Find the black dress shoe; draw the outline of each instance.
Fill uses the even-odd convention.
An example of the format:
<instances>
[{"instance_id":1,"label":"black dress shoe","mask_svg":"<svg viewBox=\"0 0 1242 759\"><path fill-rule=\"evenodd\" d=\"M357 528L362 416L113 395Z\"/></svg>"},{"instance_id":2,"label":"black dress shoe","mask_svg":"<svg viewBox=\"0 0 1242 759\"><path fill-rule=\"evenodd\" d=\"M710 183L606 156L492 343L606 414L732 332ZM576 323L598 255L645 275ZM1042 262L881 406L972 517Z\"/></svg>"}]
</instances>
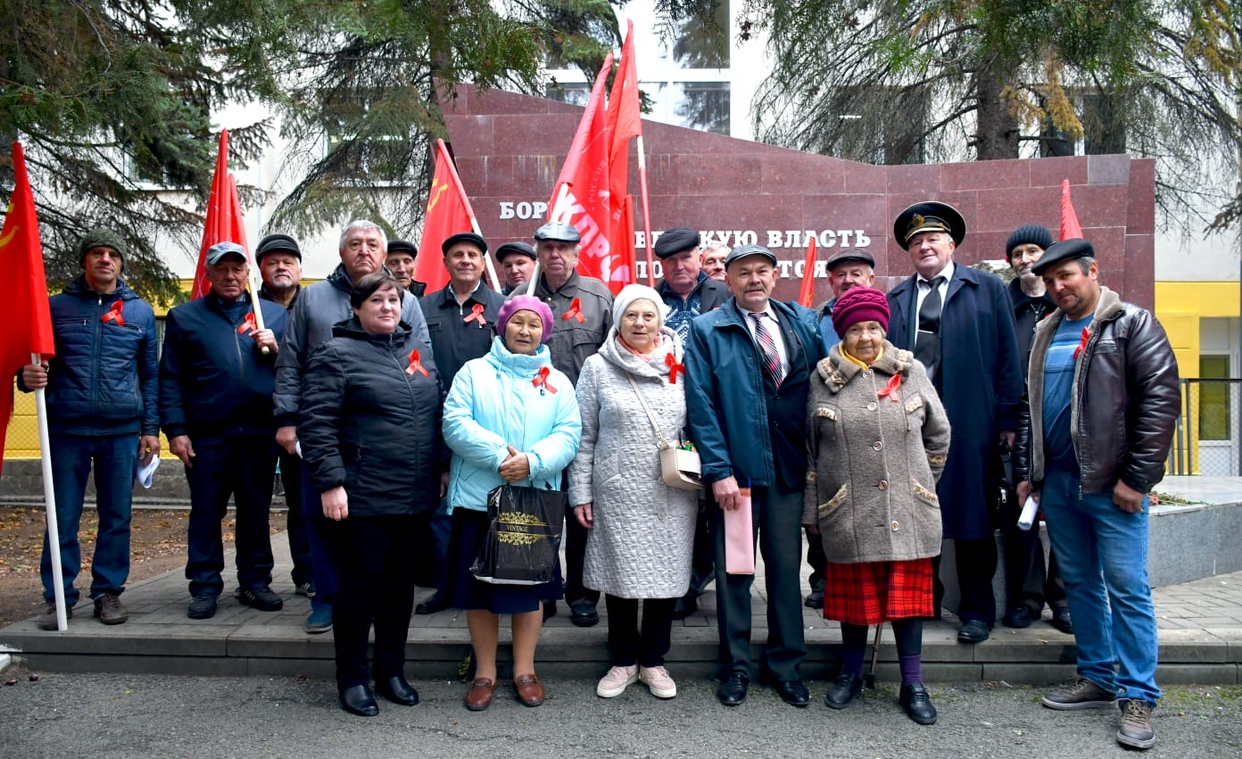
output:
<instances>
[{"instance_id":1,"label":"black dress shoe","mask_svg":"<svg viewBox=\"0 0 1242 759\"><path fill-rule=\"evenodd\" d=\"M386 699L399 705L412 706L419 703L419 696L417 690L406 681L402 675L396 675L386 679L377 679L375 691Z\"/></svg>"},{"instance_id":2,"label":"black dress shoe","mask_svg":"<svg viewBox=\"0 0 1242 759\"><path fill-rule=\"evenodd\" d=\"M821 588L820 590L814 590L805 597L804 604L807 608L822 610L824 606L824 592Z\"/></svg>"},{"instance_id":3,"label":"black dress shoe","mask_svg":"<svg viewBox=\"0 0 1242 759\"><path fill-rule=\"evenodd\" d=\"M744 702L747 696L749 678L745 674L738 672L733 672L719 687L717 691L717 697L722 704L728 706L736 706Z\"/></svg>"},{"instance_id":4,"label":"black dress shoe","mask_svg":"<svg viewBox=\"0 0 1242 759\"><path fill-rule=\"evenodd\" d=\"M419 615L427 615L437 613L450 607L449 599L441 592L438 591L426 600L418 604L415 608L415 613Z\"/></svg>"},{"instance_id":5,"label":"black dress shoe","mask_svg":"<svg viewBox=\"0 0 1242 759\"><path fill-rule=\"evenodd\" d=\"M937 719L937 712L923 683L915 682L907 685L903 685L900 691L899 703L909 718L919 724L926 725L933 725Z\"/></svg>"},{"instance_id":6,"label":"black dress shoe","mask_svg":"<svg viewBox=\"0 0 1242 759\"><path fill-rule=\"evenodd\" d=\"M775 687L782 700L791 705L801 708L806 707L809 703L809 692L802 679L797 679L786 681L776 681Z\"/></svg>"},{"instance_id":7,"label":"black dress shoe","mask_svg":"<svg viewBox=\"0 0 1242 759\"><path fill-rule=\"evenodd\" d=\"M957 636L959 642L971 644L976 644L987 640L990 636L990 630L987 624L979 620L968 620L962 624Z\"/></svg>"},{"instance_id":8,"label":"black dress shoe","mask_svg":"<svg viewBox=\"0 0 1242 759\"><path fill-rule=\"evenodd\" d=\"M346 711L361 716L369 717L379 715L378 706L370 689L365 685L356 685L340 690L340 702Z\"/></svg>"},{"instance_id":9,"label":"black dress shoe","mask_svg":"<svg viewBox=\"0 0 1242 759\"><path fill-rule=\"evenodd\" d=\"M1063 606L1061 607L1054 607L1051 625L1064 634L1070 635L1074 635L1074 629L1068 607Z\"/></svg>"},{"instance_id":10,"label":"black dress shoe","mask_svg":"<svg viewBox=\"0 0 1242 759\"><path fill-rule=\"evenodd\" d=\"M543 619L545 622L550 618L556 615L558 610L556 601L552 600L553 601L545 601L541 602Z\"/></svg>"},{"instance_id":11,"label":"black dress shoe","mask_svg":"<svg viewBox=\"0 0 1242 759\"><path fill-rule=\"evenodd\" d=\"M1005 615L1002 621L1006 627L1017 629L1023 629L1029 627L1035 619L1037 615L1032 613L1031 609L1023 604L1008 611Z\"/></svg>"},{"instance_id":12,"label":"black dress shoe","mask_svg":"<svg viewBox=\"0 0 1242 759\"><path fill-rule=\"evenodd\" d=\"M825 702L828 707L839 710L844 709L857 697L863 686L863 676L850 673L841 673L833 682L825 696Z\"/></svg>"},{"instance_id":13,"label":"black dress shoe","mask_svg":"<svg viewBox=\"0 0 1242 759\"><path fill-rule=\"evenodd\" d=\"M581 627L590 627L599 623L599 616L595 605L588 602L579 603L571 605L571 623L576 626Z\"/></svg>"},{"instance_id":14,"label":"black dress shoe","mask_svg":"<svg viewBox=\"0 0 1242 759\"><path fill-rule=\"evenodd\" d=\"M696 613L698 609L697 598L689 595L678 599L675 605L673 616L673 620L683 620Z\"/></svg>"}]
</instances>

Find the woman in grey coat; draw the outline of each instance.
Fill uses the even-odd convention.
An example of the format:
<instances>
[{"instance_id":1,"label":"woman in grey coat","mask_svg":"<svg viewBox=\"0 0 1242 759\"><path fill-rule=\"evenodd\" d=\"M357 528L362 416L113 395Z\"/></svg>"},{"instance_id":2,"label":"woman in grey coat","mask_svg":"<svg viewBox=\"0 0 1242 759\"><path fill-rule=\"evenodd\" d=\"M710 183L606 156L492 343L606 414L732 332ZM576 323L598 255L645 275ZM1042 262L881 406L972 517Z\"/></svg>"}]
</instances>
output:
<instances>
[{"instance_id":1,"label":"woman in grey coat","mask_svg":"<svg viewBox=\"0 0 1242 759\"><path fill-rule=\"evenodd\" d=\"M809 465L802 520L809 530L821 533L827 560L824 617L842 622L842 671L825 696L828 707L843 710L855 697L862 686L862 665L869 625L892 621L902 677L899 703L910 718L921 724L933 724L937 716L921 677L922 618L933 615L932 558L940 552L942 529L936 482L946 462L950 436L948 417L922 364L884 339L890 314L885 296L875 289L858 287L847 290L836 302L832 315L835 330L842 338L812 375L808 406Z\"/></svg>"},{"instance_id":2,"label":"woman in grey coat","mask_svg":"<svg viewBox=\"0 0 1242 759\"><path fill-rule=\"evenodd\" d=\"M583 425L581 446L569 470L569 495L577 521L589 530L583 584L605 593L613 666L596 687L600 697L618 696L629 684L641 679L658 698L673 698L677 686L663 665L669 646L674 605L688 589L698 494L660 484L659 437L640 399L646 402L666 441L676 446L686 421L681 344L676 332L664 326L664 305L658 293L647 286L629 285L614 300L612 330L597 354L586 361L577 386ZM638 629L639 600L643 607L642 630Z\"/></svg>"}]
</instances>

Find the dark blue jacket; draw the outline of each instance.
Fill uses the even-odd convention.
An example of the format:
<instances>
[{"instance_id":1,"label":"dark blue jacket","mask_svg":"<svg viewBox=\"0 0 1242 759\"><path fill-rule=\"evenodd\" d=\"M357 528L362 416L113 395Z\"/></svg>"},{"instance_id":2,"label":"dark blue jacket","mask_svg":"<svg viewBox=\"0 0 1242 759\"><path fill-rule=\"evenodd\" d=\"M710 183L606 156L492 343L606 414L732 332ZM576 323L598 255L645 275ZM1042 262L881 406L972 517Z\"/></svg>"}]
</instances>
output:
<instances>
[{"instance_id":1,"label":"dark blue jacket","mask_svg":"<svg viewBox=\"0 0 1242 759\"><path fill-rule=\"evenodd\" d=\"M195 437L230 437L242 435L274 435L273 401L275 355L263 356L250 333L242 334L238 331L251 311L249 295L243 294L242 299L247 305L231 319L217 296L209 295L170 309L166 319L163 352L160 364L160 417L165 434L170 438L180 435ZM287 319L287 311L276 303L259 300L265 325L280 341Z\"/></svg>"},{"instance_id":2,"label":"dark blue jacket","mask_svg":"<svg viewBox=\"0 0 1242 759\"><path fill-rule=\"evenodd\" d=\"M803 489L806 469L806 415L809 375L824 354L815 311L793 304L770 300L785 337L790 369L779 390L775 392L761 365L760 352L732 296L718 309L693 320L686 352L686 397L690 435L700 453L704 481L715 482L734 475L742 487L779 485L788 490Z\"/></svg>"},{"instance_id":3,"label":"dark blue jacket","mask_svg":"<svg viewBox=\"0 0 1242 759\"><path fill-rule=\"evenodd\" d=\"M121 280L114 293L102 295L90 290L81 276L49 300L57 356L50 360L46 395L50 430L62 434L87 435L157 435L159 430L158 395L158 347L153 309ZM117 300L122 303L121 320L103 320ZM19 388L28 390L19 380Z\"/></svg>"}]
</instances>

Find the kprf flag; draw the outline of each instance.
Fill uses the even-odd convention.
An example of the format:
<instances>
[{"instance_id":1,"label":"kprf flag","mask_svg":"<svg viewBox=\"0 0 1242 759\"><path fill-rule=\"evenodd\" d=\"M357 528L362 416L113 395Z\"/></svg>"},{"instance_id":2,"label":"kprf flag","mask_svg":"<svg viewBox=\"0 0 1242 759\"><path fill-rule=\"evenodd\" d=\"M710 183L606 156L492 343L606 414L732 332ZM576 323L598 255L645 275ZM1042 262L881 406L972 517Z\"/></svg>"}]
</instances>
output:
<instances>
[{"instance_id":1,"label":"kprf flag","mask_svg":"<svg viewBox=\"0 0 1242 759\"><path fill-rule=\"evenodd\" d=\"M579 275L599 278L607 283L611 281L613 261L609 237L611 214L609 170L609 142L607 132L604 93L607 74L611 69L613 57L609 52L594 85L591 95L554 188L550 204L549 221L565 221L573 225L581 235L579 259L577 269Z\"/></svg>"},{"instance_id":2,"label":"kprf flag","mask_svg":"<svg viewBox=\"0 0 1242 759\"><path fill-rule=\"evenodd\" d=\"M205 226L191 294L192 300L210 293L211 286L206 276L206 255L209 248L220 242L233 242L248 250L243 227L243 220L235 184L228 170L228 130L222 130L219 140L218 153L209 195Z\"/></svg>"},{"instance_id":3,"label":"kprf flag","mask_svg":"<svg viewBox=\"0 0 1242 759\"><path fill-rule=\"evenodd\" d=\"M435 166L425 214L423 230L415 263L414 281L426 283L428 293L442 289L449 284L449 275L443 264L442 242L454 234L471 231L474 214L446 145L442 139L436 139Z\"/></svg>"},{"instance_id":4,"label":"kprf flag","mask_svg":"<svg viewBox=\"0 0 1242 759\"><path fill-rule=\"evenodd\" d=\"M630 140L641 135L641 117L633 38L633 22L628 20L628 32L622 48L622 57L609 95L605 118L609 147L608 169L609 173L610 226L609 239L612 254L611 275L607 282L614 295L623 287L636 281L633 212L633 199L627 196Z\"/></svg>"},{"instance_id":5,"label":"kprf flag","mask_svg":"<svg viewBox=\"0 0 1242 759\"><path fill-rule=\"evenodd\" d=\"M0 333L0 368L8 388L0 392L0 467L2 467L5 435L13 410L13 379L23 367L31 363L33 353L47 359L55 355L55 350L45 274L34 199L30 185L21 144L14 142L13 147L15 185L0 234L0 270L4 271L6 279L5 295L0 299L0 321L4 326Z\"/></svg>"},{"instance_id":6,"label":"kprf flag","mask_svg":"<svg viewBox=\"0 0 1242 759\"><path fill-rule=\"evenodd\" d=\"M1069 179L1064 179L1062 186L1060 232L1060 240L1080 238L1084 236L1071 200Z\"/></svg>"}]
</instances>

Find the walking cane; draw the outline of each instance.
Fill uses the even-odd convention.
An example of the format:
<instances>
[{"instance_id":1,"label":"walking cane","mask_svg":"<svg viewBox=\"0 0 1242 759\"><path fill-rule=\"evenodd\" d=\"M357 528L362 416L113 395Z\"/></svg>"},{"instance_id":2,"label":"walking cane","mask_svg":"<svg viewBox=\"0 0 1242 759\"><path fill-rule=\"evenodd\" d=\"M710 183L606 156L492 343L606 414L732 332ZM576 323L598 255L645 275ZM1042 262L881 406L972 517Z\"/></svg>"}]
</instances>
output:
<instances>
[{"instance_id":1,"label":"walking cane","mask_svg":"<svg viewBox=\"0 0 1242 759\"><path fill-rule=\"evenodd\" d=\"M869 669L864 679L864 684L866 688L874 690L875 686L875 671L882 639L883 622L877 625L873 645L873 651Z\"/></svg>"}]
</instances>

